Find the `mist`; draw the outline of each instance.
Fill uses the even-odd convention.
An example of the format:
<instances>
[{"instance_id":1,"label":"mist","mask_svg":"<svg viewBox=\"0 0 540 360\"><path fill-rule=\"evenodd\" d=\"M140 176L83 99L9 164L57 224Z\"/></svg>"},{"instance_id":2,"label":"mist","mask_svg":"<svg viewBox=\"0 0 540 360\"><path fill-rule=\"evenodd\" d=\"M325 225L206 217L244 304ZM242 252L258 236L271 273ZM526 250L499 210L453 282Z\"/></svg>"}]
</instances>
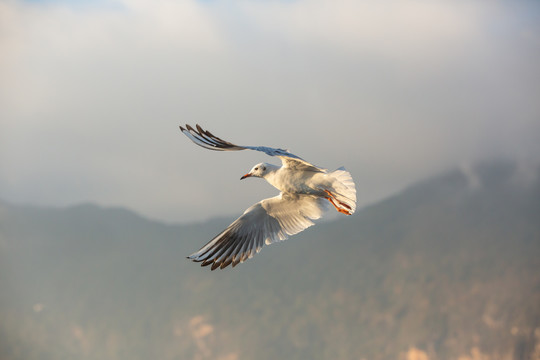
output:
<instances>
[{"instance_id":1,"label":"mist","mask_svg":"<svg viewBox=\"0 0 540 360\"><path fill-rule=\"evenodd\" d=\"M76 2L66 1L4 1L0 3L0 198L15 203L58 206L89 202L110 206L124 206L157 220L182 223L238 214L275 190L257 181L238 182L238 178L259 161L278 161L256 153L215 153L196 147L180 133L178 125L199 123L221 138L244 145L261 145L285 148L318 166L333 169L345 165L357 182L359 206L376 202L419 180L453 167L466 167L486 159L512 159L526 168L535 168L540 161L540 6L537 2L363 1L326 2L322 1L241 2L185 1L125 1Z\"/></svg>"}]
</instances>

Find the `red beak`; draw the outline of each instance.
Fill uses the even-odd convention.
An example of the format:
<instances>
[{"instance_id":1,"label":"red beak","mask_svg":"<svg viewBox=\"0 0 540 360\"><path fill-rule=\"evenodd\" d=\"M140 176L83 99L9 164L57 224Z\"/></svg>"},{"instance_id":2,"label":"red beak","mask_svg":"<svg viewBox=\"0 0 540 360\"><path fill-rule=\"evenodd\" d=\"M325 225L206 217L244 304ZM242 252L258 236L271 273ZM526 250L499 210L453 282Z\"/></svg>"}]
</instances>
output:
<instances>
[{"instance_id":1,"label":"red beak","mask_svg":"<svg viewBox=\"0 0 540 360\"><path fill-rule=\"evenodd\" d=\"M248 173L244 175L240 178L240 180L244 179L248 177L249 177L253 176L249 173Z\"/></svg>"}]
</instances>

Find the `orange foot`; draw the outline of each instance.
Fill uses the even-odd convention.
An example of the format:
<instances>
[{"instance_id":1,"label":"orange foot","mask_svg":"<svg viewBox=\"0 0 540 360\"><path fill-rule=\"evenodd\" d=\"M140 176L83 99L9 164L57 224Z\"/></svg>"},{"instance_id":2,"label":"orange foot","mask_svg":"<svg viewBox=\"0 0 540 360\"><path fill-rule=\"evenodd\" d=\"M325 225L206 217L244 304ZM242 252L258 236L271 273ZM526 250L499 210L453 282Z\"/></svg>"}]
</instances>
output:
<instances>
[{"instance_id":1,"label":"orange foot","mask_svg":"<svg viewBox=\"0 0 540 360\"><path fill-rule=\"evenodd\" d=\"M330 196L325 197L336 209L339 212L348 215L352 215L351 208L351 207L344 203L336 199L334 195L329 191L327 190L323 190ZM341 206L339 206L333 201L335 201ZM347 209L343 209L342 207L346 208Z\"/></svg>"}]
</instances>

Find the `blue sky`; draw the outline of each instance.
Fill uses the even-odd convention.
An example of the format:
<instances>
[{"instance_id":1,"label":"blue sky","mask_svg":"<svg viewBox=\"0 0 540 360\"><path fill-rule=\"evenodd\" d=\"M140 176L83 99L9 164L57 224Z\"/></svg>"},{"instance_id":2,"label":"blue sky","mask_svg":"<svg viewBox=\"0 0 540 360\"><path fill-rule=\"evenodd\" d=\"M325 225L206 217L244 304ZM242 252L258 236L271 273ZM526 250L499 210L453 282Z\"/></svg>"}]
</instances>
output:
<instances>
[{"instance_id":1,"label":"blue sky","mask_svg":"<svg viewBox=\"0 0 540 360\"><path fill-rule=\"evenodd\" d=\"M217 135L240 144L284 147L311 162L330 169L345 166L357 181L359 206L381 199L420 179L455 166L466 168L482 159L503 158L518 160L525 169L540 163L540 6L539 2L373 1L296 1L286 2L252 1L229 2L209 1L7 1L0 1L0 158L0 199L21 203L62 206L89 201L104 205L126 206L152 218L184 222L224 215L236 216L251 204L276 192L270 186L258 181L237 181L255 163L274 160L255 153L214 153L196 147L178 131L178 124L200 123Z\"/></svg>"}]
</instances>

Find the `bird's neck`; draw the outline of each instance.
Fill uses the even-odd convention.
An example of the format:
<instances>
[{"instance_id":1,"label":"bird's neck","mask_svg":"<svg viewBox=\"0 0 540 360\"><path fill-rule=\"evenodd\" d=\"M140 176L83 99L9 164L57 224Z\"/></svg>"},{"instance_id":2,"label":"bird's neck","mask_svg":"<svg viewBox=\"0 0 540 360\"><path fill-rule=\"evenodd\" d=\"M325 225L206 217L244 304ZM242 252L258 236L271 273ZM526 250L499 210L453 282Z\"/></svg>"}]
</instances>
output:
<instances>
[{"instance_id":1,"label":"bird's neck","mask_svg":"<svg viewBox=\"0 0 540 360\"><path fill-rule=\"evenodd\" d=\"M281 167L275 165L269 164L267 166L267 171L265 175L263 177L267 182L276 188L280 190L281 190L278 184L278 179L279 175L278 174Z\"/></svg>"}]
</instances>

